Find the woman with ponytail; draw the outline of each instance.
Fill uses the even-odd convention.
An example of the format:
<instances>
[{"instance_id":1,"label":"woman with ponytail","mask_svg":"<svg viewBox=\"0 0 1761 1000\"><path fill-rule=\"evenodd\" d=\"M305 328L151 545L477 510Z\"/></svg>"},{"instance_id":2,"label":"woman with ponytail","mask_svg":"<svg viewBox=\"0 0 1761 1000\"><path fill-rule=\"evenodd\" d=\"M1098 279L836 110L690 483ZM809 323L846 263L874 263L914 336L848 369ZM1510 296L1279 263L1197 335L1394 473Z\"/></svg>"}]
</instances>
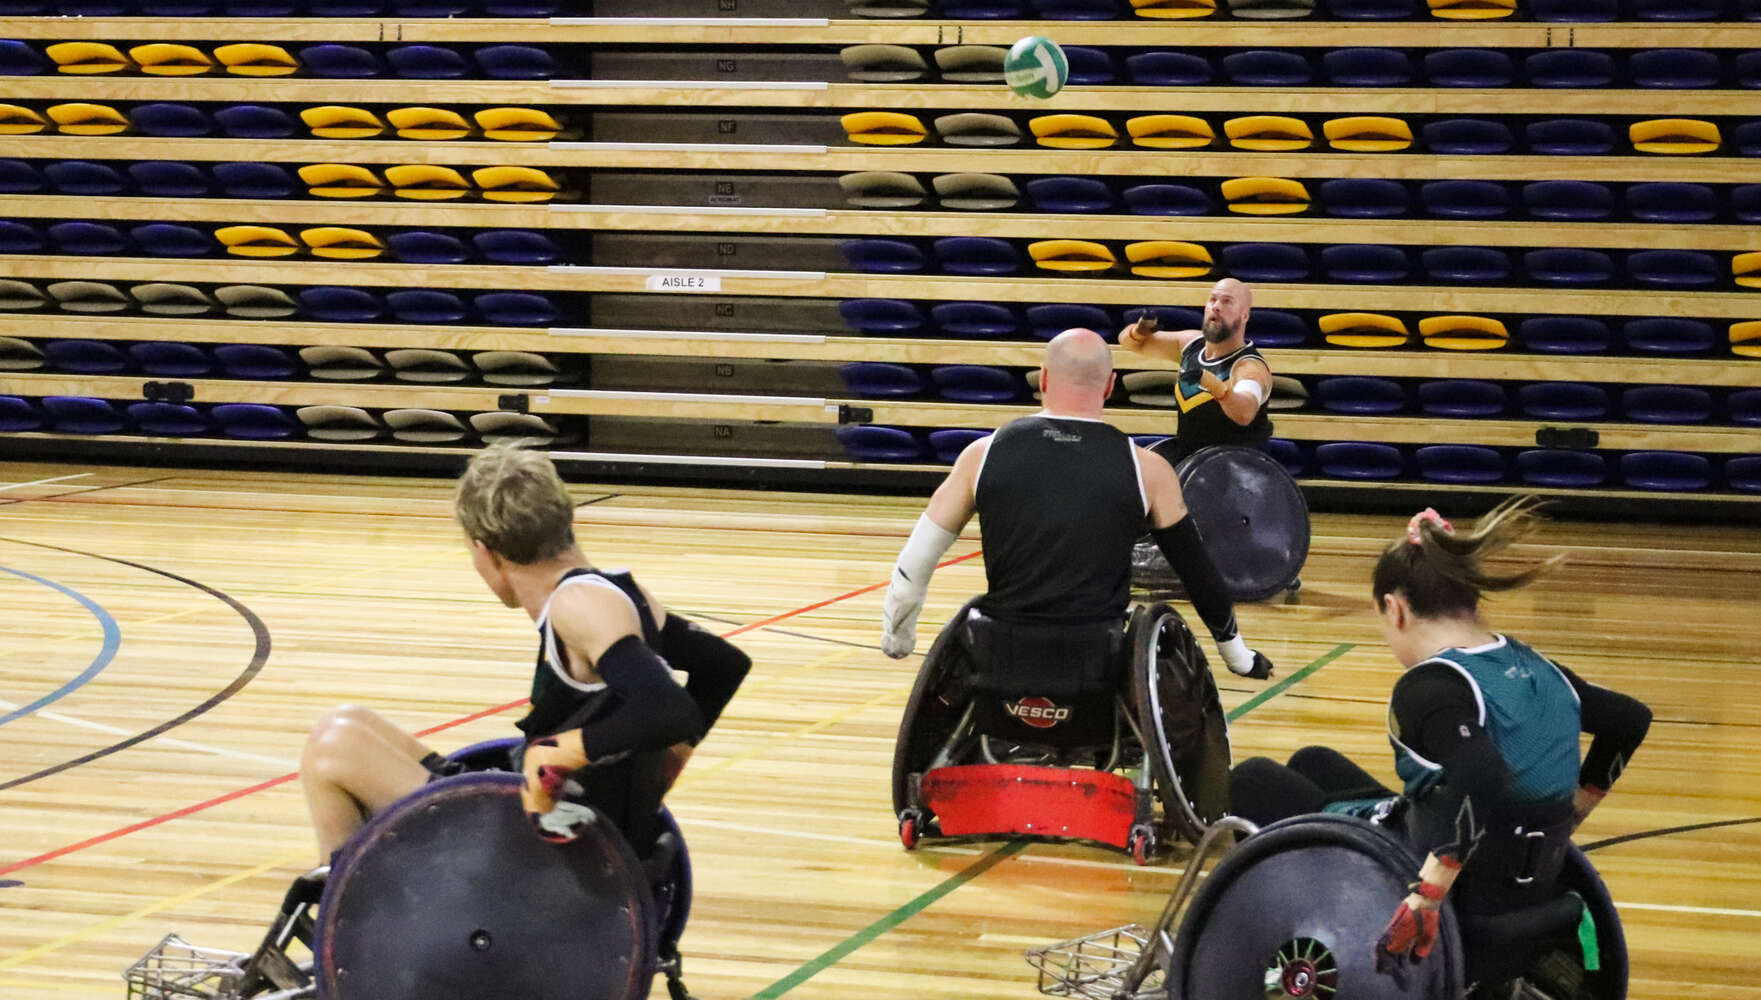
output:
<instances>
[{"instance_id":1,"label":"woman with ponytail","mask_svg":"<svg viewBox=\"0 0 1761 1000\"><path fill-rule=\"evenodd\" d=\"M1491 631L1479 613L1482 595L1521 588L1558 564L1560 555L1501 575L1487 568L1486 561L1531 535L1541 523L1533 498L1512 498L1492 510L1470 531L1458 531L1433 509L1414 515L1402 536L1385 548L1372 574L1372 593L1386 642L1406 671L1394 686L1388 713L1389 737L1403 789L1397 794L1334 749L1317 746L1302 748L1284 765L1256 757L1234 768L1231 785L1237 814L1262 825L1292 815L1322 811L1364 816L1400 832L1428 854L1412 890L1396 911L1378 946L1378 962L1425 958L1436 941L1439 905L1452 888L1458 911L1498 913L1550 898L1570 834L1602 799L1646 734L1652 713L1639 701L1586 682L1513 637ZM1580 731L1594 735L1588 751L1580 756Z\"/></svg>"}]
</instances>

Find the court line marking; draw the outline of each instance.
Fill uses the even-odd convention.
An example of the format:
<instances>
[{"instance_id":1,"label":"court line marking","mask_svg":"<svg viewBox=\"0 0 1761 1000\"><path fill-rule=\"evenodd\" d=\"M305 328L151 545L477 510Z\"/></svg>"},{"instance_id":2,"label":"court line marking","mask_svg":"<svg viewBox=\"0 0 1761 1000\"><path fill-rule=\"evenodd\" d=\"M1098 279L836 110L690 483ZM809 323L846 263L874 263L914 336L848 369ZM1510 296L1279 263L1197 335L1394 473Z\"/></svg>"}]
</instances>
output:
<instances>
[{"instance_id":1,"label":"court line marking","mask_svg":"<svg viewBox=\"0 0 1761 1000\"><path fill-rule=\"evenodd\" d=\"M296 767L297 761L255 754L169 737L158 740L160 745L236 759L270 764L280 767ZM33 717L85 729L116 735L131 736L131 731L125 728L76 717L52 711L40 711ZM17 708L17 703L0 698L0 708Z\"/></svg>"},{"instance_id":2,"label":"court line marking","mask_svg":"<svg viewBox=\"0 0 1761 1000\"><path fill-rule=\"evenodd\" d=\"M17 967L30 960L80 942L115 927L142 918L218 890L259 873L287 865L302 855L303 851L288 854L244 872L230 876L87 927L0 961L0 970ZM0 866L0 876L33 866L290 782L298 776L295 771L241 789L32 857ZM420 737L463 725L528 703L524 698L495 706L413 733ZM748 630L828 605L831 600L818 602L753 624ZM732 765L731 759L684 775L678 787L688 787L689 781ZM823 719L784 737L807 735L834 723ZM981 556L981 549L938 563L938 569ZM833 600L841 600L883 587L884 583L848 592ZM868 701L876 703L901 692L896 688ZM871 705L866 703L839 714L843 718ZM765 747L781 744L784 740L773 738ZM740 759L750 759L756 751L749 751ZM738 634L739 629L723 636Z\"/></svg>"},{"instance_id":3,"label":"court line marking","mask_svg":"<svg viewBox=\"0 0 1761 1000\"><path fill-rule=\"evenodd\" d=\"M1732 826L1761 823L1761 817L1750 817L1746 818L1705 822L1665 828L1611 837L1584 846L1580 849L1585 853L1633 841L1674 834Z\"/></svg>"},{"instance_id":4,"label":"court line marking","mask_svg":"<svg viewBox=\"0 0 1761 1000\"><path fill-rule=\"evenodd\" d=\"M227 701L255 679L267 663L273 643L267 625L246 605L224 592L193 579L149 565L98 553L1 536L0 540L47 550L86 556L154 574L184 584L218 600L239 615L251 630L254 641L253 653L246 666L227 684L197 704L172 717L134 734L128 734L126 730L115 730L128 738L20 777L0 782L1 792L90 763L148 741L203 715ZM227 755L250 759L255 755L229 753ZM149 619L135 624L148 624L158 619ZM277 766L289 766L278 761Z\"/></svg>"},{"instance_id":5,"label":"court line marking","mask_svg":"<svg viewBox=\"0 0 1761 1000\"><path fill-rule=\"evenodd\" d=\"M1729 908L1700 907L1683 905L1638 903L1615 901L1615 906L1620 909L1630 909L1703 915L1750 917L1761 918L1761 911Z\"/></svg>"},{"instance_id":6,"label":"court line marking","mask_svg":"<svg viewBox=\"0 0 1761 1000\"><path fill-rule=\"evenodd\" d=\"M0 726L31 714L58 701L82 687L106 668L113 659L120 646L121 632L116 620L97 602L65 585L21 570L0 566L0 571L43 585L72 599L84 607L98 622L102 631L102 643L96 656L83 671L54 690L20 707L16 707L0 717Z\"/></svg>"},{"instance_id":7,"label":"court line marking","mask_svg":"<svg viewBox=\"0 0 1761 1000\"><path fill-rule=\"evenodd\" d=\"M74 474L0 486L0 492L29 487L67 481L73 479L88 477L93 474L85 473Z\"/></svg>"},{"instance_id":8,"label":"court line marking","mask_svg":"<svg viewBox=\"0 0 1761 1000\"><path fill-rule=\"evenodd\" d=\"M963 885L1028 847L1031 841L1010 841L879 919L871 923L751 996L748 1000L775 1000L907 920ZM1340 643L1329 651L1282 680L1268 687L1225 715L1231 723L1356 647L1356 643Z\"/></svg>"}]
</instances>

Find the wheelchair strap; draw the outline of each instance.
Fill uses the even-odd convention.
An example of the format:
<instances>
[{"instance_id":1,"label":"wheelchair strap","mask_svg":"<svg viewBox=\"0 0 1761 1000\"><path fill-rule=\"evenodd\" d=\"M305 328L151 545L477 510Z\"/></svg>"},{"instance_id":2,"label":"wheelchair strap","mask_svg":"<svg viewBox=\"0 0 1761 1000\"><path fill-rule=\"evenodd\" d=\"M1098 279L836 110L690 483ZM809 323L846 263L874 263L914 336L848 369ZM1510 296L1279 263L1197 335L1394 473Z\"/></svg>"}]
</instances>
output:
<instances>
[{"instance_id":1,"label":"wheelchair strap","mask_svg":"<svg viewBox=\"0 0 1761 1000\"><path fill-rule=\"evenodd\" d=\"M1568 893L1579 900L1580 908L1580 917L1577 929L1578 940L1581 948L1584 968L1587 972L1595 972L1600 970L1599 944L1596 924L1591 909L1576 892Z\"/></svg>"}]
</instances>

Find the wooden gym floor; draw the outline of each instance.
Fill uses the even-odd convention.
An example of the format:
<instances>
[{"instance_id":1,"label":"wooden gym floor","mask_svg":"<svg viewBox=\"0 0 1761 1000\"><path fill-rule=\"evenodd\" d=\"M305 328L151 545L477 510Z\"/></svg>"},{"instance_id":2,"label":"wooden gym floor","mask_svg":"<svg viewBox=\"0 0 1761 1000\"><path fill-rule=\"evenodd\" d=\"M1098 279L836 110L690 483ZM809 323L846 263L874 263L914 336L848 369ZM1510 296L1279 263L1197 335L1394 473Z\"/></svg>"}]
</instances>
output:
<instances>
[{"instance_id":1,"label":"wooden gym floor","mask_svg":"<svg viewBox=\"0 0 1761 1000\"><path fill-rule=\"evenodd\" d=\"M294 770L304 729L323 707L346 701L372 706L444 749L510 732L534 657L532 623L494 601L468 565L444 481L11 464L0 476L0 962L0 997L121 997L120 970L170 930L200 944L246 950L256 943L289 879L314 859ZM672 607L737 636L757 666L669 800L690 838L698 894L685 944L687 981L701 998L1027 998L1034 992L1021 949L1155 915L1174 883L1181 857L1146 870L1097 847L981 844L901 850L890 811L889 770L896 725L918 661L890 662L876 648L882 583L922 500L595 486L577 483L578 531L591 558L631 568ZM1490 608L1493 620L1583 673L1649 701L1658 719L1624 781L1580 834L1621 905L1634 962L1633 997L1752 998L1761 906L1761 652L1753 612L1761 538L1753 529L1557 524L1546 537L1572 554L1569 569ZM1374 553L1400 526L1393 517L1319 516L1301 603L1243 607L1245 633L1280 665L1275 684L1224 679L1237 759L1324 741L1391 775L1382 715L1398 667L1381 645L1365 591ZM937 574L918 647L983 582L979 561L968 558ZM974 531L949 556L977 551Z\"/></svg>"}]
</instances>

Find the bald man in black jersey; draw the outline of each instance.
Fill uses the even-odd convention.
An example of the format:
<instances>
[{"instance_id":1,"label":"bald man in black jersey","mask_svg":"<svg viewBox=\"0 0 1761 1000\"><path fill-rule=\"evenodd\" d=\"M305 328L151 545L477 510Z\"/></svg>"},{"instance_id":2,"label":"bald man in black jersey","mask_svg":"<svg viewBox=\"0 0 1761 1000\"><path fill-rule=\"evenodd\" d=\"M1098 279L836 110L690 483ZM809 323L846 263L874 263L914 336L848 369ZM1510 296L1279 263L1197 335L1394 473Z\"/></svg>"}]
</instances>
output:
<instances>
[{"instance_id":1,"label":"bald man in black jersey","mask_svg":"<svg viewBox=\"0 0 1761 1000\"><path fill-rule=\"evenodd\" d=\"M1073 624L1119 621L1128 606L1133 542L1148 528L1186 587L1186 591L1232 673L1262 679L1272 676L1272 664L1264 655L1249 649L1239 634L1231 600L1192 523L1171 464L1102 420L1101 412L1115 380L1110 345L1092 330L1065 330L1049 344L1040 380L1044 409L1038 414L1009 422L992 435L968 445L918 521L895 566L885 603L883 649L892 658L904 658L915 648L915 628L934 567L975 512L979 513L988 589L977 605L988 616L1008 624Z\"/></svg>"},{"instance_id":2,"label":"bald man in black jersey","mask_svg":"<svg viewBox=\"0 0 1761 1000\"><path fill-rule=\"evenodd\" d=\"M1209 294L1200 330L1168 331L1156 330L1152 318L1121 330L1118 343L1138 353L1179 363L1181 375L1175 391L1181 412L1176 438L1157 445L1155 450L1174 465L1204 447L1226 444L1260 448L1271 437L1272 425L1265 411L1271 394L1271 371L1263 356L1246 337L1246 324L1252 308L1252 288L1235 278L1218 280Z\"/></svg>"}]
</instances>

